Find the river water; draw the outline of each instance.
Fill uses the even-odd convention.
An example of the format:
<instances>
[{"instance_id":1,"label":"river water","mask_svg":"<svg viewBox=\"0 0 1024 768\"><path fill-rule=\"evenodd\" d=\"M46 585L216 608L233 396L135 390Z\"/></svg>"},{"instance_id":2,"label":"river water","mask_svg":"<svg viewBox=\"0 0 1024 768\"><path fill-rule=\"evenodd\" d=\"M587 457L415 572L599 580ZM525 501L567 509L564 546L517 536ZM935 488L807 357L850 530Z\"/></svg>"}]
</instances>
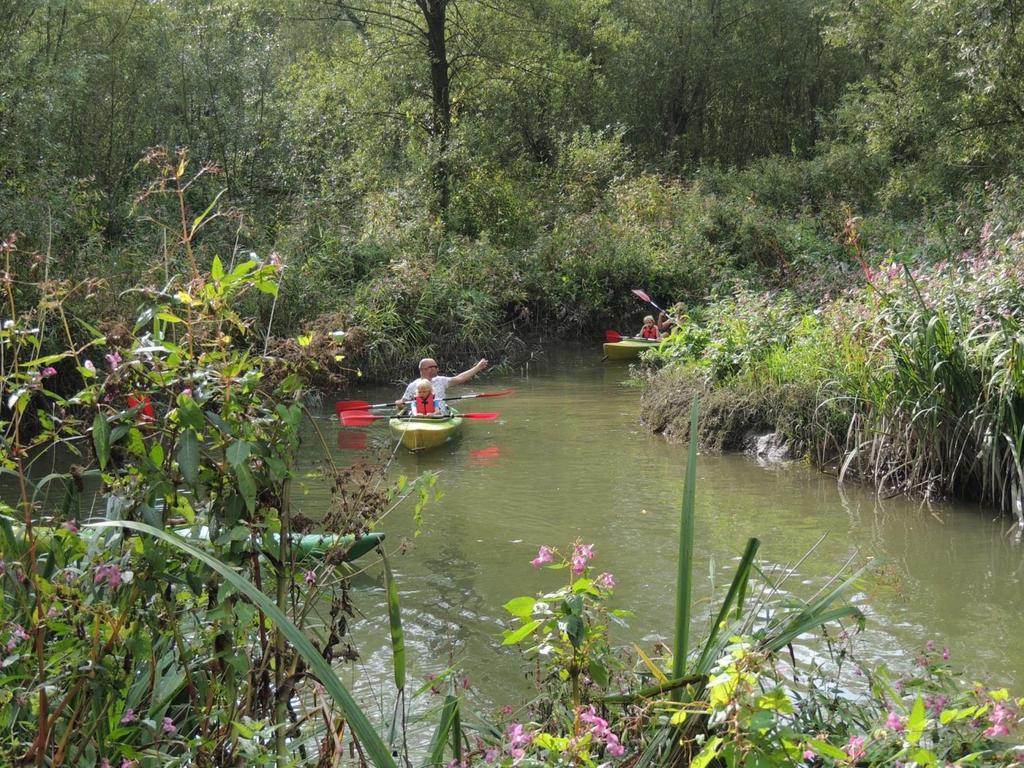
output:
<instances>
[{"instance_id":1,"label":"river water","mask_svg":"<svg viewBox=\"0 0 1024 768\"><path fill-rule=\"evenodd\" d=\"M413 690L425 677L455 665L469 678L473 694L483 708L520 701L531 690L525 678L530 667L515 650L501 647L505 603L513 597L558 588L564 573L532 569L529 562L542 544L566 549L577 538L595 546L594 567L613 573L617 584L612 606L633 611L628 629L612 628L613 643L637 643L646 649L672 635L676 552L686 450L644 430L638 421L639 389L630 386L627 366L602 362L595 350L550 351L531 369L505 375L487 374L448 394L515 388L514 396L466 401L464 411L499 411L495 421L466 421L461 439L417 456L398 449L389 472L394 476L436 471L443 497L425 508L419 536L411 502L395 510L382 524L390 551L408 539L404 553L394 555ZM925 506L901 498L880 501L867 487L845 486L803 465L763 466L744 456L700 456L698 460L696 573L697 621L705 627L713 583L726 584L749 536L762 539L759 557L764 565L796 563L824 534L825 538L789 583L794 593L806 598L848 560L877 566L850 597L868 616L858 656L897 670L907 669L927 641L949 648L952 660L971 678L1024 689L1024 548L1008 535L1009 524L988 510L948 504ZM361 662L344 674L365 702L390 689L391 660L380 568L373 567L355 580ZM326 401L319 426L342 447L332 449L339 464L394 449L386 426L340 430ZM312 480L305 490L304 512L312 517L327 502L323 490ZM396 396L395 388L343 392L342 397L386 401ZM307 440L309 463L314 463L315 441Z\"/></svg>"}]
</instances>

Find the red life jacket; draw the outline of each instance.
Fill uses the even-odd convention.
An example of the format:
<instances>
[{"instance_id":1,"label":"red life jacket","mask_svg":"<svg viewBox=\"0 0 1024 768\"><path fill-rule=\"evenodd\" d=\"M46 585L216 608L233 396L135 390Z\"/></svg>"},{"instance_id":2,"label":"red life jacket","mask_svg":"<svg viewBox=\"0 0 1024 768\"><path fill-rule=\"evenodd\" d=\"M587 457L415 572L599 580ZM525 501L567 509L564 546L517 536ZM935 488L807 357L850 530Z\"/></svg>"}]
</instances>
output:
<instances>
[{"instance_id":1,"label":"red life jacket","mask_svg":"<svg viewBox=\"0 0 1024 768\"><path fill-rule=\"evenodd\" d=\"M436 412L433 394L424 398L416 396L413 403L414 414L420 416L428 415Z\"/></svg>"},{"instance_id":2,"label":"red life jacket","mask_svg":"<svg viewBox=\"0 0 1024 768\"><path fill-rule=\"evenodd\" d=\"M656 326L650 326L644 325L641 330L640 336L645 339L658 339L658 330Z\"/></svg>"}]
</instances>

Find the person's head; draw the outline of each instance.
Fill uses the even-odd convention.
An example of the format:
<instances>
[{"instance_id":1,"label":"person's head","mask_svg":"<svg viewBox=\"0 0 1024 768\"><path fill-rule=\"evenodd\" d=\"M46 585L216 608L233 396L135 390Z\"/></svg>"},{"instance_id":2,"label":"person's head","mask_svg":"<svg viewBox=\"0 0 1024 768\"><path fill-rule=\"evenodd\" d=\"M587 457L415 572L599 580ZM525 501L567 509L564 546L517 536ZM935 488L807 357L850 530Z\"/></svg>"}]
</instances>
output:
<instances>
[{"instance_id":1,"label":"person's head","mask_svg":"<svg viewBox=\"0 0 1024 768\"><path fill-rule=\"evenodd\" d=\"M654 317L650 315L648 315L643 318L643 324L646 325L653 325L654 323Z\"/></svg>"},{"instance_id":2,"label":"person's head","mask_svg":"<svg viewBox=\"0 0 1024 768\"><path fill-rule=\"evenodd\" d=\"M437 375L438 370L438 366L435 360L431 358L424 358L419 363L419 368L420 376L425 379L430 379Z\"/></svg>"},{"instance_id":3,"label":"person's head","mask_svg":"<svg viewBox=\"0 0 1024 768\"><path fill-rule=\"evenodd\" d=\"M420 398L426 398L433 394L433 390L432 385L429 379L421 378L415 381L415 388L416 396Z\"/></svg>"}]
</instances>

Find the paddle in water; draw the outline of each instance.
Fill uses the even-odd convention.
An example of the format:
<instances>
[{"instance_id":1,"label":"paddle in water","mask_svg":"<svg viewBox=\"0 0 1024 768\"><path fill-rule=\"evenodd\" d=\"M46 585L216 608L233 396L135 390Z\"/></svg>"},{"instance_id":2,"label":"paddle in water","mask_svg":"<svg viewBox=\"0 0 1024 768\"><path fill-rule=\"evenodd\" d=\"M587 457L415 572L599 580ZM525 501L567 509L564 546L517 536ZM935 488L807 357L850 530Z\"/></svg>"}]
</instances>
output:
<instances>
[{"instance_id":1,"label":"paddle in water","mask_svg":"<svg viewBox=\"0 0 1024 768\"><path fill-rule=\"evenodd\" d=\"M358 400L351 400L349 401L340 401L336 402L336 412L339 416L343 411L366 410L384 408L392 408L397 407L393 401L385 403L372 404L366 401ZM513 393L515 389L507 389L500 391L470 394L443 398L444 401L449 401L482 398L505 396Z\"/></svg>"}]
</instances>

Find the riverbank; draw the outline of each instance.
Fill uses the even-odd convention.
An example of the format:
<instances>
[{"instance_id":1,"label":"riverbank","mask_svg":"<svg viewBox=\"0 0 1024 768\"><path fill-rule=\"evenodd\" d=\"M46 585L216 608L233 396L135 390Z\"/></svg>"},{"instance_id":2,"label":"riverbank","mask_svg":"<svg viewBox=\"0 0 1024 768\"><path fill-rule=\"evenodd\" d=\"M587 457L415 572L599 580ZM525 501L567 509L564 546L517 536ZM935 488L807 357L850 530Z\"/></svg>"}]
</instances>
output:
<instances>
[{"instance_id":1,"label":"riverbank","mask_svg":"<svg viewBox=\"0 0 1024 768\"><path fill-rule=\"evenodd\" d=\"M876 268L863 261L859 269L848 273L848 288L809 300L789 291L741 290L691 310L671 337L649 359L661 367L648 373L642 418L654 432L679 435L687 403L699 395L705 408L700 434L705 450L741 450L749 434L776 431L799 454L840 476L864 478L884 495L902 493L927 499L959 498L993 506L1024 524L1021 502L1024 480L1024 366L1024 235L1016 218L1005 216L985 219L963 251L939 260L920 255L936 244L926 240L915 248L892 254ZM859 253L857 231L851 231L850 248Z\"/></svg>"}]
</instances>

